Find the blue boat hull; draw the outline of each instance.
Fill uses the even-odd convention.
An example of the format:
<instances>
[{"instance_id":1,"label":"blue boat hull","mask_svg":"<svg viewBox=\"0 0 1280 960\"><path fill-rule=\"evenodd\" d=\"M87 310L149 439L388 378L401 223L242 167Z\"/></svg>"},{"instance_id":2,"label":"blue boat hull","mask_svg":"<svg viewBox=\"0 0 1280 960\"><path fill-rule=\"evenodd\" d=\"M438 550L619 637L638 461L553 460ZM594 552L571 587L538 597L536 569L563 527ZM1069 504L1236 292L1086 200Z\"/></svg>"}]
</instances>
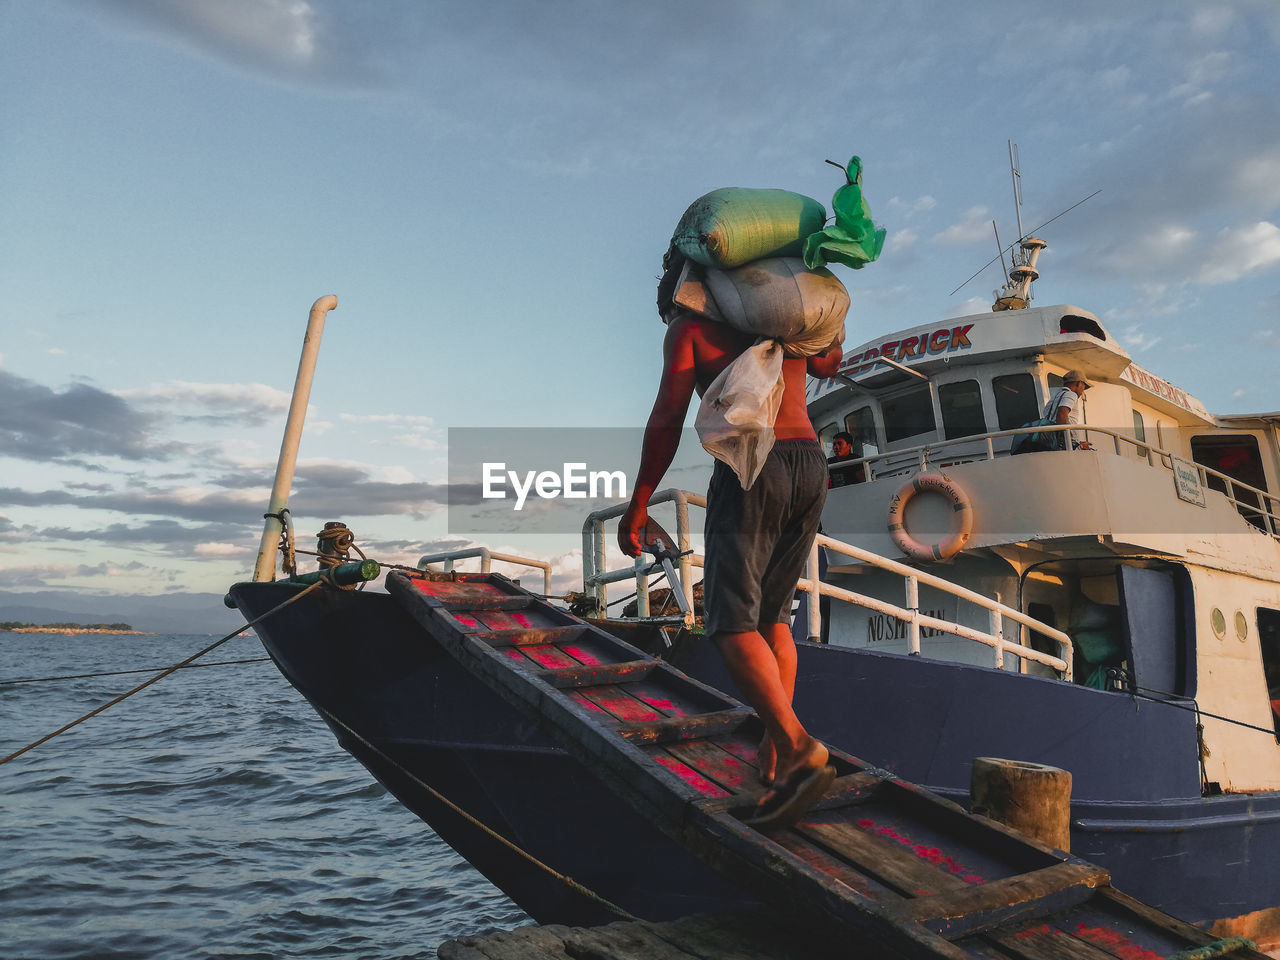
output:
<instances>
[{"instance_id":1,"label":"blue boat hull","mask_svg":"<svg viewBox=\"0 0 1280 960\"><path fill-rule=\"evenodd\" d=\"M512 841L531 857L638 916L657 920L751 905L748 897L686 853L616 799L591 775L441 651L385 594L325 592L284 609L255 628L286 678L312 703L344 747L457 851L540 922L593 923L617 918L608 908L489 835L477 821ZM1181 918L1202 924L1261 911L1280 903L1280 877L1266 854L1280 847L1280 793L1201 797L1194 714L1169 705L1137 702L1124 695L994 670L815 644L801 644L796 709L811 731L852 754L963 803L972 759L981 755L1049 763L1073 772L1072 853L1110 869L1116 887ZM707 643L695 643L677 665L698 678L737 695L718 657ZM282 584L239 584L230 593L250 619L280 603L297 589Z\"/></svg>"}]
</instances>

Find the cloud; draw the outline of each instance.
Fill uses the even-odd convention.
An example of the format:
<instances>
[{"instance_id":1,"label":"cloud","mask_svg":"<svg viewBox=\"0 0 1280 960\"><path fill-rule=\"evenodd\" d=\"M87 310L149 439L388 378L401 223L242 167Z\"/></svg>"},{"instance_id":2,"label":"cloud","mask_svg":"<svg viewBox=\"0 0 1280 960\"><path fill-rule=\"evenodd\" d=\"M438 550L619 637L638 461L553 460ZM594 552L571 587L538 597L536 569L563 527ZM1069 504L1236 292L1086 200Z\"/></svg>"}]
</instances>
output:
<instances>
[{"instance_id":1,"label":"cloud","mask_svg":"<svg viewBox=\"0 0 1280 960\"><path fill-rule=\"evenodd\" d=\"M202 0L114 0L106 4L100 1L99 8L227 64L283 78L334 79L334 73L351 72L355 50L338 50L340 36L332 19L321 13L310 0L219 0L215 4Z\"/></svg>"},{"instance_id":2,"label":"cloud","mask_svg":"<svg viewBox=\"0 0 1280 960\"><path fill-rule=\"evenodd\" d=\"M1145 333L1140 325L1134 325L1121 330L1118 335L1118 339L1127 347L1136 352L1144 352L1150 349L1160 342L1162 338L1158 335L1153 335Z\"/></svg>"},{"instance_id":3,"label":"cloud","mask_svg":"<svg viewBox=\"0 0 1280 960\"><path fill-rule=\"evenodd\" d=\"M1242 228L1224 229L1219 233L1212 248L1196 273L1196 281L1207 286L1234 282L1250 274L1270 269L1280 263L1280 228L1271 222L1261 221Z\"/></svg>"},{"instance_id":4,"label":"cloud","mask_svg":"<svg viewBox=\"0 0 1280 960\"><path fill-rule=\"evenodd\" d=\"M198 556L222 557L251 555L255 552L257 544L239 544L219 542L203 542L195 545L192 552Z\"/></svg>"},{"instance_id":5,"label":"cloud","mask_svg":"<svg viewBox=\"0 0 1280 960\"><path fill-rule=\"evenodd\" d=\"M909 228L902 228L889 233L885 247L885 253L901 255L911 250L919 239L918 234Z\"/></svg>"},{"instance_id":6,"label":"cloud","mask_svg":"<svg viewBox=\"0 0 1280 960\"><path fill-rule=\"evenodd\" d=\"M960 220L932 237L933 242L944 245L966 245L989 242L993 236L991 232L991 210L985 206L974 206L965 211Z\"/></svg>"},{"instance_id":7,"label":"cloud","mask_svg":"<svg viewBox=\"0 0 1280 960\"><path fill-rule=\"evenodd\" d=\"M152 432L157 423L156 417L136 409L122 398L86 384L74 384L61 393L0 369L0 449L6 455L34 461L70 463L79 455L114 456L129 460L164 460L184 449L182 444L157 441Z\"/></svg>"},{"instance_id":8,"label":"cloud","mask_svg":"<svg viewBox=\"0 0 1280 960\"><path fill-rule=\"evenodd\" d=\"M936 206L936 199L930 195L923 195L913 200L907 200L895 195L888 200L889 209L906 217L931 210Z\"/></svg>"},{"instance_id":9,"label":"cloud","mask_svg":"<svg viewBox=\"0 0 1280 960\"><path fill-rule=\"evenodd\" d=\"M289 393L259 383L239 384L198 383L175 380L140 388L111 391L114 395L143 407L159 409L182 422L220 423L230 422L238 426L259 426L276 421L289 408L291 397Z\"/></svg>"}]
</instances>

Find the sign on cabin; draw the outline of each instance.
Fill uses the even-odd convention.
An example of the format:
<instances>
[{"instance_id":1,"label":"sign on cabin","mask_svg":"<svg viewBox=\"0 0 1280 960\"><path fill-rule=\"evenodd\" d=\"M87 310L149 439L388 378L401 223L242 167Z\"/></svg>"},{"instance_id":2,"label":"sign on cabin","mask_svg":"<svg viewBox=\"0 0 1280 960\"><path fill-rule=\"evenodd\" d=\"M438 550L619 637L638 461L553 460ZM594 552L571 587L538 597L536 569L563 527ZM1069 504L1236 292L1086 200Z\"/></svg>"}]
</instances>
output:
<instances>
[{"instance_id":1,"label":"sign on cabin","mask_svg":"<svg viewBox=\"0 0 1280 960\"><path fill-rule=\"evenodd\" d=\"M1195 464L1177 457L1170 457L1172 466L1177 496L1184 501L1203 507L1207 506L1198 468Z\"/></svg>"}]
</instances>

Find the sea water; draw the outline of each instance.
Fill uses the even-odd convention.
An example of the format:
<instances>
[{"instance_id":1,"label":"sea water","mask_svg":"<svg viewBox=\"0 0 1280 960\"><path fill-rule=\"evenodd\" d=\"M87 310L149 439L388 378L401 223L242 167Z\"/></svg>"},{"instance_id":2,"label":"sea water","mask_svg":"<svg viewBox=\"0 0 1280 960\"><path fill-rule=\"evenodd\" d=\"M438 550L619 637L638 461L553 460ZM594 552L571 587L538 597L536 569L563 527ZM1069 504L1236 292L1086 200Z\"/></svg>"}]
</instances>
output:
<instances>
[{"instance_id":1,"label":"sea water","mask_svg":"<svg viewBox=\"0 0 1280 960\"><path fill-rule=\"evenodd\" d=\"M314 711L268 661L183 669L0 768L0 958L61 958L432 958L443 939L516 927L528 918L400 804L340 747ZM0 633L0 681L171 666L217 639L205 636L65 635ZM148 674L0 684L0 756L6 756L147 680ZM204 658L211 662L264 657L256 637L236 637Z\"/></svg>"}]
</instances>

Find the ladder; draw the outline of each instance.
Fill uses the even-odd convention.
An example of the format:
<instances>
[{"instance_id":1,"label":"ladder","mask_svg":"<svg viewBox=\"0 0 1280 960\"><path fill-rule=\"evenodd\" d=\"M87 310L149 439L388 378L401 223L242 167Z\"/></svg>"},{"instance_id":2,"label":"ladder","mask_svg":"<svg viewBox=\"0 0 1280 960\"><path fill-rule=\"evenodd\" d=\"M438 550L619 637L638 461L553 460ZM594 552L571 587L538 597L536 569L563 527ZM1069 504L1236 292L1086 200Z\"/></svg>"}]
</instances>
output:
<instances>
[{"instance_id":1,"label":"ladder","mask_svg":"<svg viewBox=\"0 0 1280 960\"><path fill-rule=\"evenodd\" d=\"M1109 957L1173 958L1190 949L1213 947L1215 956L1263 959L1246 945L1233 946L1115 891L1106 870L1036 842L831 747L837 778L822 800L791 828L766 834L744 823L762 793L754 760L764 727L752 711L727 695L523 590L500 574L396 573L387 575L387 589L436 643L508 702L533 718L625 801L696 855L764 900L808 919L836 941L874 945L886 955L904 958L984 958L988 960L1105 960Z\"/></svg>"}]
</instances>

